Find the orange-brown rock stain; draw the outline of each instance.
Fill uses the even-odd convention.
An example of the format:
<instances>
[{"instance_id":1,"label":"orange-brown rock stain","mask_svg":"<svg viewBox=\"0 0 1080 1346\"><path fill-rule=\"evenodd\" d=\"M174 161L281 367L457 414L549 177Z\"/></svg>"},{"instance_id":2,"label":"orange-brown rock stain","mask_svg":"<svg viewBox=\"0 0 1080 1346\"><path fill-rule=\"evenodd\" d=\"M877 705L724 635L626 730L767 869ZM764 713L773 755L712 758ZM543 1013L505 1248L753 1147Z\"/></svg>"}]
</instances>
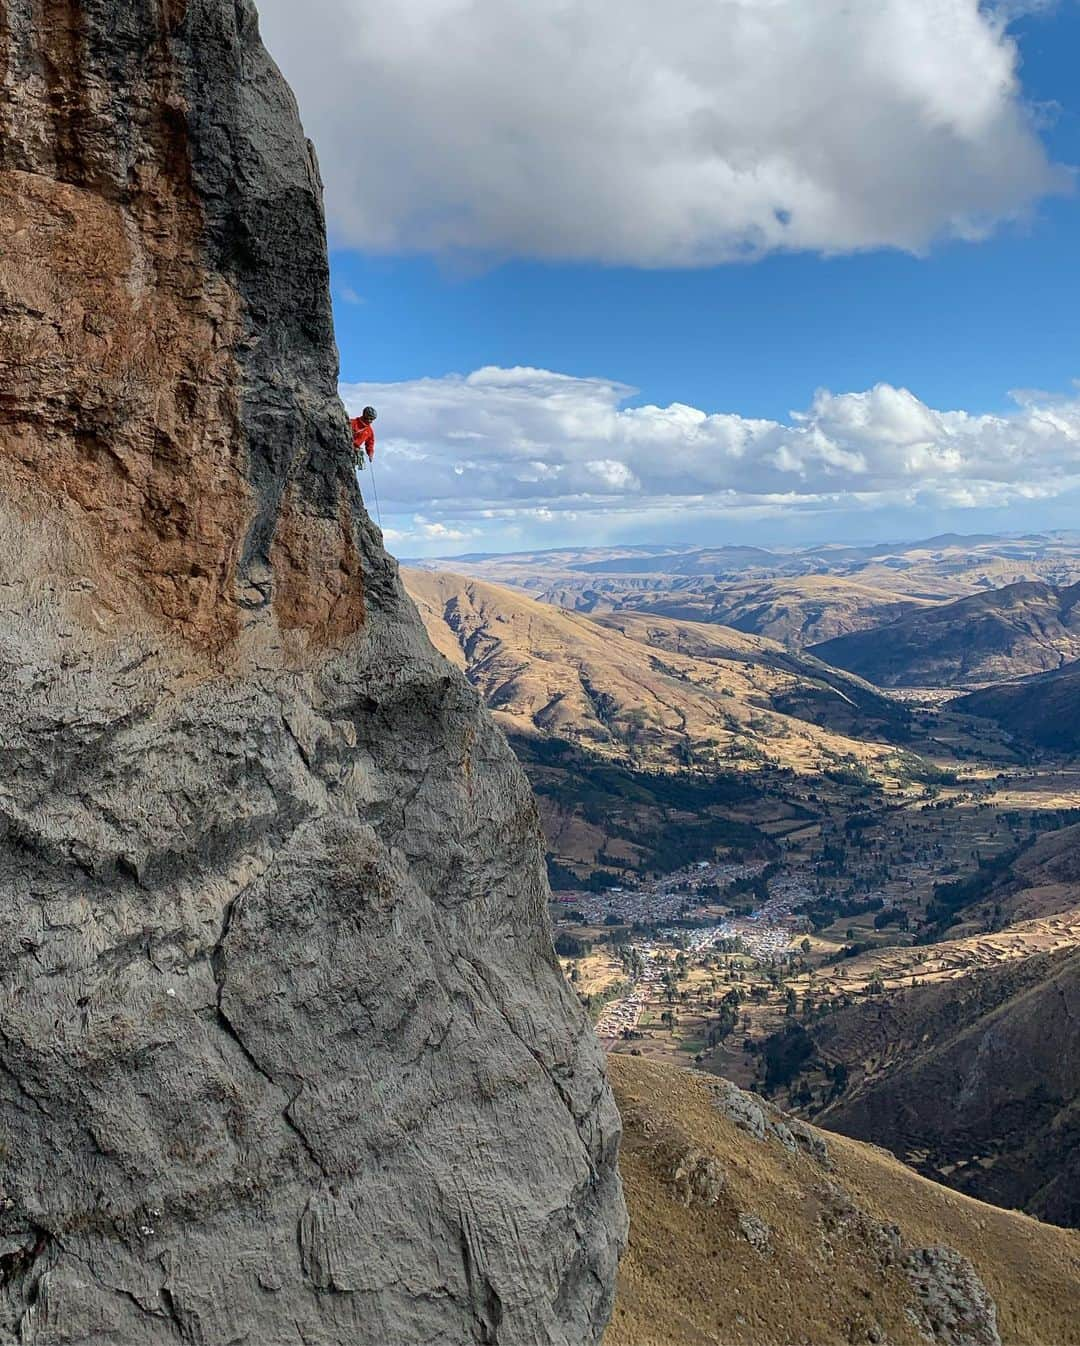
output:
<instances>
[{"instance_id":1,"label":"orange-brown rock stain","mask_svg":"<svg viewBox=\"0 0 1080 1346\"><path fill-rule=\"evenodd\" d=\"M5 222L5 244L0 261L0 452L12 468L83 512L107 564L134 585L148 608L191 641L219 647L240 628L233 593L242 538L252 512L237 394L239 375L233 351L241 335L239 300L229 285L202 265L198 254L202 221L184 142L182 104L163 52L148 64L133 100L147 111L127 182L115 181L106 93L82 66L79 6L69 3L41 5L35 30L42 74L13 89L6 58L6 93L13 93L12 137L0 177L0 214Z\"/></svg>"},{"instance_id":2,"label":"orange-brown rock stain","mask_svg":"<svg viewBox=\"0 0 1080 1346\"><path fill-rule=\"evenodd\" d=\"M104 561L135 586L148 607L189 639L216 647L237 633L238 615L233 596L240 549L252 508L237 407L233 346L238 323L236 298L224 283L206 275L194 277L175 237L161 236L151 256L123 210L93 193L34 174L0 173L0 212L11 227L0 266L0 452L15 469L80 509L93 530ZM194 303L189 285L200 282Z\"/></svg>"},{"instance_id":3,"label":"orange-brown rock stain","mask_svg":"<svg viewBox=\"0 0 1080 1346\"><path fill-rule=\"evenodd\" d=\"M241 410L242 372L235 353L245 337L241 299L226 278L207 267L201 248L204 218L191 173L185 102L169 58L168 33L183 16L185 0L162 0L158 13L160 40L128 101L146 113L136 123L137 144L121 174L106 90L83 65L80 5L67 0L40 3L35 17L33 74L15 69L5 0L0 0L0 417L0 458L6 489L41 487L66 510L79 512L104 565L134 588L145 609L187 640L212 650L238 635L237 570L255 509ZM284 509L274 550L284 568L275 581L275 610L286 625L307 623L311 641L340 639L363 622L362 582L347 500L341 518L328 520Z\"/></svg>"},{"instance_id":4,"label":"orange-brown rock stain","mask_svg":"<svg viewBox=\"0 0 1080 1346\"><path fill-rule=\"evenodd\" d=\"M337 521L317 517L297 509L290 489L283 499L271 552L271 563L274 574L274 611L281 629L305 631L311 644L337 646L361 629L365 619L362 564L353 533L351 504L347 494L342 493Z\"/></svg>"}]
</instances>

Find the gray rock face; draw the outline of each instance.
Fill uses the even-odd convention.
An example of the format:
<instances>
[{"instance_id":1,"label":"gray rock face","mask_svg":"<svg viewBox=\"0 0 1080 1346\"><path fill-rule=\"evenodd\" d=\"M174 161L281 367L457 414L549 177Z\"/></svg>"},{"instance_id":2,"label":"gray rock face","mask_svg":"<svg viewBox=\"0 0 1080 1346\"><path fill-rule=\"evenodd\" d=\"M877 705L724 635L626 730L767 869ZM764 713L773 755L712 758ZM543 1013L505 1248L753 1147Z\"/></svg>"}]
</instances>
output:
<instances>
[{"instance_id":1,"label":"gray rock face","mask_svg":"<svg viewBox=\"0 0 1080 1346\"><path fill-rule=\"evenodd\" d=\"M727 1188L728 1183L722 1167L716 1158L691 1147L681 1154L672 1167L671 1182L677 1199L687 1208L693 1207L710 1208L716 1206Z\"/></svg>"},{"instance_id":2,"label":"gray rock face","mask_svg":"<svg viewBox=\"0 0 1080 1346\"><path fill-rule=\"evenodd\" d=\"M831 1182L816 1193L821 1203L822 1250L831 1260L839 1243L853 1242L871 1253L883 1273L900 1271L912 1296L904 1312L921 1336L935 1346L1001 1346L996 1305L971 1261L950 1247L911 1247L905 1244L898 1226L881 1222L858 1207L843 1188Z\"/></svg>"},{"instance_id":3,"label":"gray rock face","mask_svg":"<svg viewBox=\"0 0 1080 1346\"><path fill-rule=\"evenodd\" d=\"M767 1114L767 1103L748 1092L741 1090L730 1081L723 1079L711 1080L707 1082L712 1095L714 1106L734 1124L760 1142L765 1142L772 1132Z\"/></svg>"},{"instance_id":4,"label":"gray rock face","mask_svg":"<svg viewBox=\"0 0 1080 1346\"><path fill-rule=\"evenodd\" d=\"M770 1251L771 1243L771 1231L766 1223L758 1216L751 1212L740 1212L737 1218L737 1225L741 1235L754 1249L758 1254L765 1255Z\"/></svg>"},{"instance_id":5,"label":"gray rock face","mask_svg":"<svg viewBox=\"0 0 1080 1346\"><path fill-rule=\"evenodd\" d=\"M1001 1346L995 1304L969 1261L950 1248L936 1247L916 1250L907 1256L903 1265L918 1298L917 1319L925 1335L939 1346Z\"/></svg>"},{"instance_id":6,"label":"gray rock face","mask_svg":"<svg viewBox=\"0 0 1080 1346\"><path fill-rule=\"evenodd\" d=\"M261 47L248 0L93 0L49 6L0 0L0 363L0 800L0 1343L134 1343L575 1346L598 1341L609 1313L626 1220L616 1172L618 1125L596 1043L551 953L537 814L520 769L470 689L432 649L358 498L336 384L319 182L289 94Z\"/></svg>"},{"instance_id":7,"label":"gray rock face","mask_svg":"<svg viewBox=\"0 0 1080 1346\"><path fill-rule=\"evenodd\" d=\"M826 1141L819 1133L800 1121L784 1114L770 1102L759 1095L741 1090L730 1081L723 1079L709 1079L708 1086L714 1105L721 1114L760 1143L775 1138L790 1152L803 1151L824 1168L831 1168L831 1162Z\"/></svg>"}]
</instances>

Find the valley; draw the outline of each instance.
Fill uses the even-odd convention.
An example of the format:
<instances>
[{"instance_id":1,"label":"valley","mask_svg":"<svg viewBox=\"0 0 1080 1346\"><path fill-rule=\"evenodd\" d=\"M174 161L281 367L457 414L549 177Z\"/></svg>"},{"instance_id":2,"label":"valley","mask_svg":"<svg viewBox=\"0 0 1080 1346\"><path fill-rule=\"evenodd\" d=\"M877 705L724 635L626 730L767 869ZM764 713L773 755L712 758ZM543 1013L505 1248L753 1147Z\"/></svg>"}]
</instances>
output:
<instances>
[{"instance_id":1,"label":"valley","mask_svg":"<svg viewBox=\"0 0 1080 1346\"><path fill-rule=\"evenodd\" d=\"M859 997L966 976L982 968L1080 945L1080 884L1043 884L1004 901L992 894L1000 874L1038 852L1041 845L1070 838L1069 820L1080 817L1080 773L1069 770L1026 771L977 793L956 787L932 802L913 800L854 815L855 827L840 827L839 820L787 832L776 860L740 864L702 862L646 884L596 893L560 892L552 909L560 949L588 948L584 958L563 957L576 988L600 1007L597 1028L607 1050L629 1051L672 1062L688 1059L748 1086L758 1081L763 1069L756 1046L793 1017L826 1013ZM943 912L942 883L970 884L972 896L988 874L987 896L955 912ZM627 974L627 949L646 964L637 980ZM611 987L625 988L626 994L608 1002ZM635 1006L631 1024L622 1010L628 1000ZM724 1006L738 1008L735 1022Z\"/></svg>"},{"instance_id":2,"label":"valley","mask_svg":"<svg viewBox=\"0 0 1080 1346\"><path fill-rule=\"evenodd\" d=\"M608 1056L666 1068L681 1065L768 1095L798 1114L882 1145L929 1177L1065 1224L1080 1223L1080 1210L1068 1199L1061 1119L1033 1120L1034 1139L1010 1131L993 1146L972 1116L942 1116L935 1050L939 1044L959 1082L974 1068L982 1028L1018 996L1037 996L1017 1019L1053 1036L1049 1005L1059 1002L1058 970L1080 954L1080 764L1069 754L1072 714L1060 708L1051 734L1027 727L1044 678L1071 695L1069 672L1009 682L1031 664L1070 655L1071 591L1012 571L1005 547L982 540L967 554L959 541L893 572L894 590L881 588L881 557L859 562L875 571L874 586L836 574L754 579L651 574L656 558L625 555L603 560L603 584L563 579L544 588L541 558L514 572L515 588L440 570L405 572L435 644L465 673L502 722L534 786L548 843L555 948ZM1015 1048L996 1107L1036 1117ZM1066 542L1024 563L1060 581L1073 575L1078 557ZM839 669L821 656L860 640L883 664ZM975 575L1009 582L969 598L955 592ZM1067 1073L1056 1085L1065 1100L1080 1098L1080 1072ZM769 633L747 630L750 593ZM808 636L840 627L850 630L810 650ZM890 1131L880 1110L916 1120ZM962 679L975 667L984 681L973 696ZM907 641L911 672L893 677ZM737 559L759 572L764 559L755 553ZM513 557L475 566L507 570Z\"/></svg>"}]
</instances>

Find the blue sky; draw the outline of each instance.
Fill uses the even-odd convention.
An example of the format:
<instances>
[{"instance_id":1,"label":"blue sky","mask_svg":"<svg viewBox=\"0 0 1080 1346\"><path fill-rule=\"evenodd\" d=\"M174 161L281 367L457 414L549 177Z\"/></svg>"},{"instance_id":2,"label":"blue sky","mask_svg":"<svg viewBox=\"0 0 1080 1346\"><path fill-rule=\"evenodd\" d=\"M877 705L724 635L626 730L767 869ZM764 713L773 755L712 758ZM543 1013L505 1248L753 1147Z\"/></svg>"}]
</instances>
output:
<instances>
[{"instance_id":1,"label":"blue sky","mask_svg":"<svg viewBox=\"0 0 1080 1346\"><path fill-rule=\"evenodd\" d=\"M624 63L647 57L647 70L625 89L606 64L611 29L592 32L593 15L618 4L537 0L530 31L516 32L492 3L489 27L460 34L461 23L480 23L487 0L454 14L453 33L486 60L471 79L466 57L450 52L458 83L446 85L436 26L456 0L404 0L417 46L389 43L369 0L316 0L299 29L284 0L263 0L264 32L295 87L327 179L335 304L346 399L380 406L380 492L390 543L406 554L613 541L809 540L1073 525L1080 473L1080 411L1077 407L1080 203L1068 171L1080 162L1080 3L1024 6L1006 29L971 0L900 0L891 27L832 0L796 32L798 7L760 49L749 21L785 9L763 0L717 0L706 19L691 0L670 4L662 41L642 9L642 33L614 39ZM322 95L326 51L342 62L341 97ZM728 70L698 55L732 48L743 59ZM542 52L567 24L577 24L565 48ZM646 89L655 59L664 87ZM505 82L487 72L505 56Z\"/></svg>"}]
</instances>

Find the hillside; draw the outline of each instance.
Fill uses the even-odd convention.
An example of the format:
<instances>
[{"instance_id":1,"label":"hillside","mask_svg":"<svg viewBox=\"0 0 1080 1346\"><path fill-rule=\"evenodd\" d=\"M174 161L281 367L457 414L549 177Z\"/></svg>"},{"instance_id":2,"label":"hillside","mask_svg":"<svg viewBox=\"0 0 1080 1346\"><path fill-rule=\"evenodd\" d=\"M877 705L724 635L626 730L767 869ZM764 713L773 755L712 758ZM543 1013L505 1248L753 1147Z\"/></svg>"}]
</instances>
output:
<instances>
[{"instance_id":1,"label":"hillside","mask_svg":"<svg viewBox=\"0 0 1080 1346\"><path fill-rule=\"evenodd\" d=\"M932 600L899 596L894 592L831 575L816 575L799 579L763 581L752 584L724 586L705 596L710 601L707 611L702 603L695 619L717 622L743 632L767 637L797 650L848 633L880 626L932 605ZM669 607L650 605L650 610L671 616L694 617L698 603L687 603L682 611L678 594L671 594Z\"/></svg>"},{"instance_id":2,"label":"hillside","mask_svg":"<svg viewBox=\"0 0 1080 1346\"><path fill-rule=\"evenodd\" d=\"M885 1146L925 1174L994 1204L1021 1209L1055 1223L1080 1226L1080 1035L1067 1026L1080 1020L1080 955L1074 947L1059 953L1038 955L984 968L958 980L933 981L859 1001L807 1026L789 1030L775 1043L777 1055L804 1056L801 1071L844 1067L846 1084L838 1098L814 1116L822 1125Z\"/></svg>"},{"instance_id":3,"label":"hillside","mask_svg":"<svg viewBox=\"0 0 1080 1346\"><path fill-rule=\"evenodd\" d=\"M1073 662L1060 669L997 687L986 688L953 702L952 709L993 720L1002 728L1019 739L1053 752L1080 753L1080 662Z\"/></svg>"},{"instance_id":4,"label":"hillside","mask_svg":"<svg viewBox=\"0 0 1080 1346\"><path fill-rule=\"evenodd\" d=\"M709 583L675 576L667 581L628 581L606 578L598 583L587 581L555 585L537 595L543 601L586 613L631 612L706 623L715 623L748 634L763 636L796 650L848 633L880 626L932 604L932 599L899 596L896 592L829 575L815 575L791 579L762 580L751 583Z\"/></svg>"},{"instance_id":5,"label":"hillside","mask_svg":"<svg viewBox=\"0 0 1080 1346\"><path fill-rule=\"evenodd\" d=\"M807 653L786 650L767 640L747 637L721 626L626 613L596 616L596 623L652 650L662 650L708 664L742 666L756 695L766 691L772 710L855 740L906 743L912 736L910 711L861 679L831 667Z\"/></svg>"},{"instance_id":6,"label":"hillside","mask_svg":"<svg viewBox=\"0 0 1080 1346\"><path fill-rule=\"evenodd\" d=\"M756 855L772 853L771 826L816 815L804 798L809 793L845 798L892 782L918 760L899 746L910 738L910 713L867 684L770 642L714 626L627 615L590 618L544 605L522 593L441 572L404 571L404 578L437 648L468 675L512 740L539 798L548 846L557 863L586 879L597 866L621 878L631 871L662 870L713 857L719 847Z\"/></svg>"},{"instance_id":7,"label":"hillside","mask_svg":"<svg viewBox=\"0 0 1080 1346\"><path fill-rule=\"evenodd\" d=\"M509 589L446 574L407 570L403 577L437 648L466 672L508 732L568 739L604 757L659 769L699 764L767 762L806 773L830 765L838 755L856 754L869 764L882 763L889 753L881 740L907 735L908 713L862 681L762 640L713 626L631 615L588 617L556 609Z\"/></svg>"},{"instance_id":8,"label":"hillside","mask_svg":"<svg viewBox=\"0 0 1080 1346\"><path fill-rule=\"evenodd\" d=\"M1017 859L993 895L995 905L1004 911L1010 921L1029 919L1055 912L1063 912L1074 906L1080 906L1080 826L1072 826L1040 839Z\"/></svg>"},{"instance_id":9,"label":"hillside","mask_svg":"<svg viewBox=\"0 0 1080 1346\"><path fill-rule=\"evenodd\" d=\"M1080 1341L1080 1235L957 1195L917 1175L878 1148L786 1120L755 1098L699 1075L619 1055L608 1063L625 1126L621 1165L631 1218L630 1245L621 1265L615 1313L604 1346L790 1346L795 1342L824 1346L1076 1346Z\"/></svg>"},{"instance_id":10,"label":"hillside","mask_svg":"<svg viewBox=\"0 0 1080 1346\"><path fill-rule=\"evenodd\" d=\"M939 928L950 936L938 942L866 952L819 970L812 990L830 1000L830 1012L803 1016L770 1039L764 1053L767 1080L824 1125L885 1145L929 1176L996 1204L1019 1207L1050 1221L1079 1225L1080 1038L1069 1026L1080 1011L1080 827L1073 825L1037 838L966 880L940 883L933 905L943 910ZM804 992L811 989L802 977L795 984Z\"/></svg>"},{"instance_id":11,"label":"hillside","mask_svg":"<svg viewBox=\"0 0 1080 1346\"><path fill-rule=\"evenodd\" d=\"M1022 931L1031 923L1057 916L1065 916L1080 909L1080 825L1064 827L1016 848L1008 857L1009 863L997 874L989 867L979 872L986 877L953 891L947 879L941 891L946 898L941 925L952 935L992 929L1005 933ZM1076 816L1069 811L1064 817Z\"/></svg>"},{"instance_id":12,"label":"hillside","mask_svg":"<svg viewBox=\"0 0 1080 1346\"><path fill-rule=\"evenodd\" d=\"M1080 657L1080 583L1061 589L1048 584L1025 582L978 594L954 602L919 610L878 629L842 636L813 647L811 652L829 663L855 673L882 687L952 687L1005 681L1053 669Z\"/></svg>"}]
</instances>

